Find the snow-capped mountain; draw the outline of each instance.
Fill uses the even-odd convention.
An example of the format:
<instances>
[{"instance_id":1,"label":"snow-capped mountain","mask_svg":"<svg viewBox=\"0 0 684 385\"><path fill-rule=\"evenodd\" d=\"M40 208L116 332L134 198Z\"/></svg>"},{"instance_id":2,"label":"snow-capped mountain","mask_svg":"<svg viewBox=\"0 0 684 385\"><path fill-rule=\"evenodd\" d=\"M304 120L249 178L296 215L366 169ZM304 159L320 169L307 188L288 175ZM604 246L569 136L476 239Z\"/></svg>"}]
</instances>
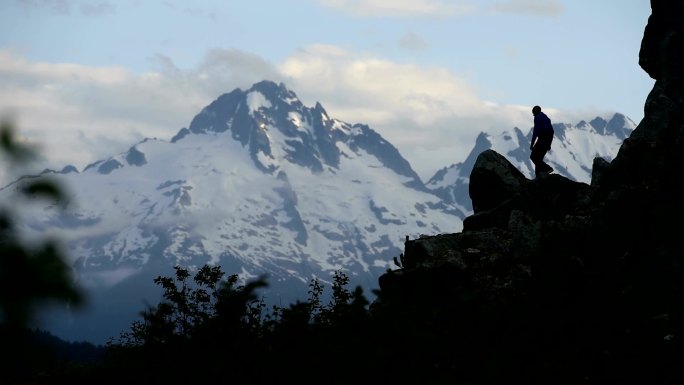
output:
<instances>
[{"instance_id":1,"label":"snow-capped mountain","mask_svg":"<svg viewBox=\"0 0 684 385\"><path fill-rule=\"evenodd\" d=\"M362 285L369 298L379 276L393 266L392 260L403 252L404 238L458 232L471 209L468 187L469 175L478 154L489 147L503 154L529 176L533 174L528 152L531 133L524 134L519 128L496 135L481 133L466 160L439 171L426 185L392 144L364 124L350 124L330 117L319 103L312 108L303 105L294 93L281 84L263 81L246 90L237 89L218 98L193 118L189 126L180 130L170 141L150 138L132 146L128 151L88 165L80 172L71 165L58 172L43 173L61 184L70 196L66 205L32 206L21 210L26 237L52 235L63 242L80 284L88 290L91 305L82 312L52 312L46 328L64 338L101 342L128 327L146 303L157 304L159 291L152 281L158 275L171 275L174 264L197 268L206 263L219 264L227 274L238 274L245 280L266 275L270 288L265 294L267 302L283 304L307 298L307 285L314 276L326 283L334 271L342 270L350 276L353 285ZM606 120L600 118L574 125L556 123L556 139L546 159L560 173L574 180L588 181L594 156L612 158L635 124L618 114ZM22 183L21 179L0 190L0 202L8 203Z\"/></svg>"},{"instance_id":2,"label":"snow-capped mountain","mask_svg":"<svg viewBox=\"0 0 684 385\"><path fill-rule=\"evenodd\" d=\"M466 208L447 203L428 190L398 150L365 124L349 124L329 117L321 105L306 107L284 85L263 81L245 91L238 89L223 95L197 114L188 127L183 129L170 141L149 138L131 147L128 151L89 165L81 173L70 167L51 175L70 192L67 207L34 208L26 213L27 230L37 234L53 234L65 241L80 282L94 292L97 317L90 320L89 329L127 313L114 332L121 331L142 308L141 296L154 304L152 277L166 273L175 264L198 267L206 263L220 264L228 274L238 273L244 280L267 274L269 284L280 293L298 290L287 300L306 299L306 286L313 276L326 281L340 268L368 291L377 286L377 277L391 267L392 260L402 252L406 236L460 232ZM5 196L22 184L17 182L1 191ZM81 337L100 339L95 331ZM69 337L73 334L60 329L55 332Z\"/></svg>"},{"instance_id":3,"label":"snow-capped mountain","mask_svg":"<svg viewBox=\"0 0 684 385\"><path fill-rule=\"evenodd\" d=\"M557 173L575 181L587 183L591 181L592 164L595 157L601 157L609 161L615 157L623 141L629 136L637 125L624 115L617 113L608 118L596 117L587 123L583 120L576 124L562 123L553 123L555 134L551 151L545 156L545 161L551 165ZM426 184L427 188L443 198L445 202L458 204L468 210L469 215L472 211L472 205L468 192L469 178L477 156L484 150L493 149L503 155L529 178L534 177L534 167L529 158L531 152L529 148L532 134L531 128L525 133L515 126L512 131L504 131L496 135L492 135L483 132L478 135L475 145L464 161L439 170Z\"/></svg>"}]
</instances>

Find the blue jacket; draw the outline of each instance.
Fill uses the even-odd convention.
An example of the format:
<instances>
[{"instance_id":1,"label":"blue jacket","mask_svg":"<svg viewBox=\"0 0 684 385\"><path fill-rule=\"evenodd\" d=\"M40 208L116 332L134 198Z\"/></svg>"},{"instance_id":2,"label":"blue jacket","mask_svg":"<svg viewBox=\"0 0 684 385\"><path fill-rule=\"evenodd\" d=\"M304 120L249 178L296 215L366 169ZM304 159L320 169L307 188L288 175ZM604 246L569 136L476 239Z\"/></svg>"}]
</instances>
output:
<instances>
[{"instance_id":1,"label":"blue jacket","mask_svg":"<svg viewBox=\"0 0 684 385\"><path fill-rule=\"evenodd\" d=\"M554 130L550 120L543 112L540 112L535 115L534 120L534 124L532 136L531 144L535 145L535 140L539 139L539 142L546 144L546 147L550 148L553 138L554 134Z\"/></svg>"}]
</instances>

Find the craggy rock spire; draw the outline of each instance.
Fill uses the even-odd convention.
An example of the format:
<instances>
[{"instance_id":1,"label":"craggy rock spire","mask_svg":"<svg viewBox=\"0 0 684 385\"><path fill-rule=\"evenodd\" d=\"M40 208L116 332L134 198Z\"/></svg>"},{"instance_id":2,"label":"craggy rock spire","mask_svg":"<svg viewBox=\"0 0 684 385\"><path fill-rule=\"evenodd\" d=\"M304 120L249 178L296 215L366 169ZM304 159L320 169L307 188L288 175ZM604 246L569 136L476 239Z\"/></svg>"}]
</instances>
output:
<instances>
[{"instance_id":1,"label":"craggy rock spire","mask_svg":"<svg viewBox=\"0 0 684 385\"><path fill-rule=\"evenodd\" d=\"M480 153L470 177L470 193L475 213L464 220L464 232L423 237L406 241L400 269L389 271L379 279L380 289L375 306L396 312L394 319L408 327L440 335L439 342L430 346L414 341L406 351L429 351L437 362L463 378L465 383L534 383L575 384L634 383L667 384L684 383L684 244L679 224L684 216L684 51L684 0L651 0L652 11L642 42L638 63L656 82L646 99L643 120L624 143L613 162L595 159L591 184L576 183L556 174L529 181L500 154L490 150Z\"/></svg>"}]
</instances>

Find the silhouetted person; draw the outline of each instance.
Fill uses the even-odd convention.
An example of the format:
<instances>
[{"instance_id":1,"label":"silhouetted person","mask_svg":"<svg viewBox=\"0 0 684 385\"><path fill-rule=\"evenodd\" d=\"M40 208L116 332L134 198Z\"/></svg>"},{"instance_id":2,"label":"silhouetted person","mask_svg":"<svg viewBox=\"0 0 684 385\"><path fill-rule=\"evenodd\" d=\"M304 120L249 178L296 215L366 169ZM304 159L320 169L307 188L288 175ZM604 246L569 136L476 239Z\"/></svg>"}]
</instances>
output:
<instances>
[{"instance_id":1,"label":"silhouetted person","mask_svg":"<svg viewBox=\"0 0 684 385\"><path fill-rule=\"evenodd\" d=\"M553 168L544 162L543 158L550 149L554 134L554 130L550 120L541 110L541 106L534 106L532 110L534 117L534 124L531 143L530 147L531 151L530 159L535 164L535 176L538 177L549 173L553 171Z\"/></svg>"}]
</instances>

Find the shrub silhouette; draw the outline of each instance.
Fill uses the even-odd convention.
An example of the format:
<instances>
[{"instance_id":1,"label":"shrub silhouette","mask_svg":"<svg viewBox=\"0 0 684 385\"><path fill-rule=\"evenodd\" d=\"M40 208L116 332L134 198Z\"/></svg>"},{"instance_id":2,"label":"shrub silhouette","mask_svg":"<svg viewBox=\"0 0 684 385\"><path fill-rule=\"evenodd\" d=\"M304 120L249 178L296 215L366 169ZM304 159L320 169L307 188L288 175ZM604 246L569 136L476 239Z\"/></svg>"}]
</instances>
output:
<instances>
[{"instance_id":1,"label":"shrub silhouette","mask_svg":"<svg viewBox=\"0 0 684 385\"><path fill-rule=\"evenodd\" d=\"M274 306L268 310L264 298L259 298L256 290L267 285L265 277L238 286L238 275L225 276L220 267L204 265L193 274L189 269L177 266L174 277L158 277L153 281L163 288L163 299L158 305L141 312L142 320L133 322L130 329L108 342L106 359L82 372L80 378L107 383L200 383L227 380L239 382L269 383L291 380L306 383L319 382L322 376L338 378L333 383L348 383L355 371L343 370L335 374L335 367L364 364L357 358L369 359L369 356L357 355L368 329L368 302L360 287L353 291L346 289L350 279L340 271L333 275L332 294L328 303L321 302L325 286L315 278L310 283L309 298L286 307Z\"/></svg>"}]
</instances>

